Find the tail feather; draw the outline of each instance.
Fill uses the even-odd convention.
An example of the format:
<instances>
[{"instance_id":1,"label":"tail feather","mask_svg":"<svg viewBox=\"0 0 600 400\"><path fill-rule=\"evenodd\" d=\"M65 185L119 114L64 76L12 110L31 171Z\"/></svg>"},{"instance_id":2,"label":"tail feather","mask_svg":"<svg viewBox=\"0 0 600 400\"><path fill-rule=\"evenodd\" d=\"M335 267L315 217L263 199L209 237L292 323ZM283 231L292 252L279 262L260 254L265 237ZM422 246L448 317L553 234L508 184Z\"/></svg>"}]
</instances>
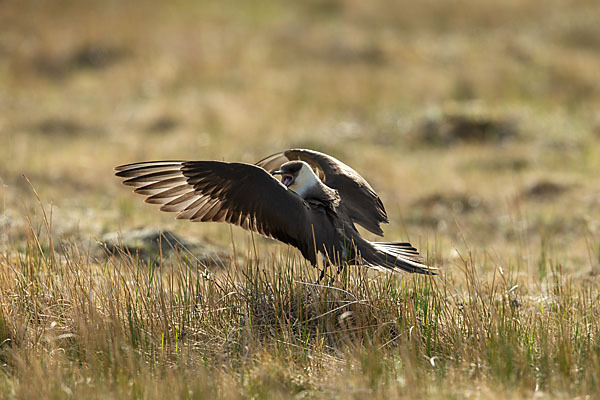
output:
<instances>
[{"instance_id":1,"label":"tail feather","mask_svg":"<svg viewBox=\"0 0 600 400\"><path fill-rule=\"evenodd\" d=\"M392 243L382 242L369 242L375 250L368 259L364 259L365 264L378 269L384 269L388 271L404 271L414 273L430 275L436 275L438 269L424 264L424 260L419 254L417 250L408 242L396 242Z\"/></svg>"},{"instance_id":2,"label":"tail feather","mask_svg":"<svg viewBox=\"0 0 600 400\"><path fill-rule=\"evenodd\" d=\"M419 254L418 250L411 245L410 243L406 242L371 242L375 247L379 249L385 249L385 251L395 254L414 259L416 261L420 262L424 261L422 257Z\"/></svg>"}]
</instances>

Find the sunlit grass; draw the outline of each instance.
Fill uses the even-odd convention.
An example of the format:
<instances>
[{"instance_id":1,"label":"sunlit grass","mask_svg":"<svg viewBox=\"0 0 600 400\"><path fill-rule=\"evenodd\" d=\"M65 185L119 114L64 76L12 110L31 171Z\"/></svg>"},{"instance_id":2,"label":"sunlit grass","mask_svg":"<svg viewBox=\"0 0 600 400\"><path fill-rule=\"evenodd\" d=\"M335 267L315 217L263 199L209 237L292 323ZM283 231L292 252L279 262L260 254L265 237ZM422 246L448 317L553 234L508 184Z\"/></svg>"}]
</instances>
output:
<instances>
[{"instance_id":1,"label":"sunlit grass","mask_svg":"<svg viewBox=\"0 0 600 400\"><path fill-rule=\"evenodd\" d=\"M283 255L257 262L250 253L242 265L233 262L224 272L212 273L196 263L192 255L182 253L176 262L149 264L132 257L115 257L98 264L79 248L65 244L56 252L31 226L25 249L11 248L0 257L0 288L3 300L0 315L1 355L4 364L3 393L21 398L36 394L43 397L73 395L80 396L161 398L165 396L194 397L217 395L224 398L290 396L300 393L312 397L405 395L409 397L462 395L474 381L484 392L499 385L506 393L552 392L571 396L598 393L600 370L598 335L600 327L600 292L597 284L578 285L562 273L560 265L540 257L540 275L532 285L520 281L510 264L494 265L491 276L478 274L479 264L492 262L485 257L468 255L458 265L435 278L372 273L365 268L347 267L328 284L314 283L319 272L295 255ZM47 219L43 229L52 228Z\"/></svg>"},{"instance_id":2,"label":"sunlit grass","mask_svg":"<svg viewBox=\"0 0 600 400\"><path fill-rule=\"evenodd\" d=\"M600 232L597 172L600 167L600 102L597 7L592 1L386 1L335 0L226 2L25 1L0 3L0 398L398 398L467 398L598 397ZM113 176L114 165L153 159L214 159L252 163L272 153L300 145L332 154L359 171L382 197L390 220L384 240L410 240L442 274L434 278L387 275L352 267L315 285L318 275L295 250L221 224L189 224L141 203ZM233 255L226 268L208 270L190 254L102 257L96 244L105 234L153 225ZM482 142L448 139L453 117L467 123L459 133L471 134L472 123L491 123ZM35 198L29 180L42 197Z\"/></svg>"}]
</instances>

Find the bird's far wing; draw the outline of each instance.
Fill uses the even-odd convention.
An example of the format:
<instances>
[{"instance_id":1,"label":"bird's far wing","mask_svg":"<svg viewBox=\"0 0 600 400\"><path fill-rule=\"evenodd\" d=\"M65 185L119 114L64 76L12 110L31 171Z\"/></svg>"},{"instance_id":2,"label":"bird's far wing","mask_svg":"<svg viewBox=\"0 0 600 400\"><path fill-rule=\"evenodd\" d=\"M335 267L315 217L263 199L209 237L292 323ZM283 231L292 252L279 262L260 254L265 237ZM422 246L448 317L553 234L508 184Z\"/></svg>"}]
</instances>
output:
<instances>
[{"instance_id":1,"label":"bird's far wing","mask_svg":"<svg viewBox=\"0 0 600 400\"><path fill-rule=\"evenodd\" d=\"M291 158L286 154L291 150L287 150L289 151L276 153L269 156L259 161L254 165L256 165L266 170L270 173L279 169L281 165L289 161L296 160L301 160L307 162L311 167L315 173L324 184L326 181L326 177L325 173L319 164L314 160L310 158L304 159L299 158L295 157Z\"/></svg>"},{"instance_id":2,"label":"bird's far wing","mask_svg":"<svg viewBox=\"0 0 600 400\"><path fill-rule=\"evenodd\" d=\"M306 161L315 170L326 185L338 191L344 205L348 210L353 221L373 233L382 236L383 234L380 224L389 222L383 203L377 194L363 177L346 164L327 154L307 149L291 149L283 152L274 154L260 161L256 164L270 172L278 169L280 165L287 161L296 160Z\"/></svg>"},{"instance_id":3,"label":"bird's far wing","mask_svg":"<svg viewBox=\"0 0 600 400\"><path fill-rule=\"evenodd\" d=\"M136 188L133 192L147 196L145 202L161 205L161 211L178 213L176 218L197 221L227 222L298 247L305 244L300 242L307 237L309 208L303 200L263 169L250 164L213 161L155 161L130 164L116 167L116 175L125 179L122 184Z\"/></svg>"}]
</instances>

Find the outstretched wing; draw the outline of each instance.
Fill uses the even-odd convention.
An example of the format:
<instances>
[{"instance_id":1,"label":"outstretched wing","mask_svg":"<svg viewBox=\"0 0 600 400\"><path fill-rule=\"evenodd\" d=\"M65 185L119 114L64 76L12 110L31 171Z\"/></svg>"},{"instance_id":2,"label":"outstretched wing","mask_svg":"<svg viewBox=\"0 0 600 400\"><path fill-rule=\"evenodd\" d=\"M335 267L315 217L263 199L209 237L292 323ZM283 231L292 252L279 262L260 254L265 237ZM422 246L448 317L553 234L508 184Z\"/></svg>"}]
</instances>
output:
<instances>
[{"instance_id":1,"label":"outstretched wing","mask_svg":"<svg viewBox=\"0 0 600 400\"><path fill-rule=\"evenodd\" d=\"M309 207L301 198L287 188L262 168L250 164L213 161L157 161L130 164L116 167L116 175L125 179L122 184L136 188L133 192L147 196L145 202L161 205L160 210L168 212L177 212L177 219L188 219L194 222L199 221L227 222L295 246L301 249L311 244L304 243L309 234L305 231L310 230Z\"/></svg>"},{"instance_id":2,"label":"outstretched wing","mask_svg":"<svg viewBox=\"0 0 600 400\"><path fill-rule=\"evenodd\" d=\"M338 191L344 205L348 210L354 222L359 224L372 233L382 236L383 234L380 224L389 222L383 203L377 194L363 177L352 168L331 156L317 151L305 149L293 149L271 155L255 164L270 172L278 169L283 163L293 160L301 160L306 162L315 170L317 174L326 185Z\"/></svg>"}]
</instances>

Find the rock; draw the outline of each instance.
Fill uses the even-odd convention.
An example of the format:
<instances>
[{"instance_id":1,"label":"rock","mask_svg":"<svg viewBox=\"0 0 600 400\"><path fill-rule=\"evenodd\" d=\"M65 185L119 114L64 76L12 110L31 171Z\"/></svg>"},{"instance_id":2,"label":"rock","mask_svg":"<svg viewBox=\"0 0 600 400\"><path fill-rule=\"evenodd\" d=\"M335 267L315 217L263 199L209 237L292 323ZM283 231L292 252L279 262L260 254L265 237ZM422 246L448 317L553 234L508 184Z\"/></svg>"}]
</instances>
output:
<instances>
[{"instance_id":1,"label":"rock","mask_svg":"<svg viewBox=\"0 0 600 400\"><path fill-rule=\"evenodd\" d=\"M56 136L69 137L87 135L97 135L105 133L100 127L83 124L76 120L62 117L54 118L56 117L48 117L38 122L38 123L31 127L31 131L48 136Z\"/></svg>"},{"instance_id":2,"label":"rock","mask_svg":"<svg viewBox=\"0 0 600 400\"><path fill-rule=\"evenodd\" d=\"M94 70L99 71L107 68L129 56L131 52L125 48L108 44L100 43L86 43L66 53L60 54L55 54L43 52L35 57L32 61L32 65L36 72L51 79L62 79L77 70Z\"/></svg>"},{"instance_id":3,"label":"rock","mask_svg":"<svg viewBox=\"0 0 600 400\"><path fill-rule=\"evenodd\" d=\"M99 244L105 255L112 256L119 256L128 255L137 256L147 262L157 262L162 253L163 259L174 256L177 252L184 257L190 257L196 260L203 265L214 267L223 267L227 265L230 255L226 252L218 248L201 244L194 241L182 238L172 232L150 227L142 228L110 233L104 235Z\"/></svg>"},{"instance_id":4,"label":"rock","mask_svg":"<svg viewBox=\"0 0 600 400\"><path fill-rule=\"evenodd\" d=\"M175 118L171 116L167 115L162 116L157 118L152 121L147 125L146 130L150 133L166 133L171 131L175 129L179 126L179 121Z\"/></svg>"},{"instance_id":5,"label":"rock","mask_svg":"<svg viewBox=\"0 0 600 400\"><path fill-rule=\"evenodd\" d=\"M497 115L477 107L460 106L441 109L437 108L430 111L423 119L417 132L418 138L424 143L438 145L451 145L465 142L486 143L499 143L518 135L518 127L516 121L509 118Z\"/></svg>"},{"instance_id":6,"label":"rock","mask_svg":"<svg viewBox=\"0 0 600 400\"><path fill-rule=\"evenodd\" d=\"M525 170L531 166L531 163L528 159L516 156L507 156L503 154L496 157L487 157L483 159L475 160L470 160L464 163L463 166L468 169L477 170L485 170L490 173L494 174L500 171L513 171L517 172Z\"/></svg>"},{"instance_id":7,"label":"rock","mask_svg":"<svg viewBox=\"0 0 600 400\"><path fill-rule=\"evenodd\" d=\"M69 64L76 68L102 69L108 67L124 58L124 57L128 55L128 51L120 47L99 43L88 43L75 50L68 59Z\"/></svg>"},{"instance_id":8,"label":"rock","mask_svg":"<svg viewBox=\"0 0 600 400\"><path fill-rule=\"evenodd\" d=\"M557 183L546 180L541 180L531 185L523 190L522 195L523 197L534 200L547 200L552 199L562 194L571 188L567 185Z\"/></svg>"},{"instance_id":9,"label":"rock","mask_svg":"<svg viewBox=\"0 0 600 400\"><path fill-rule=\"evenodd\" d=\"M475 195L469 195L465 193L442 193L436 192L421 198L413 203L410 208L411 212L407 217L408 222L437 229L441 231L447 230L449 224L458 215L465 216L473 214L478 211L485 210L486 206L481 198Z\"/></svg>"},{"instance_id":10,"label":"rock","mask_svg":"<svg viewBox=\"0 0 600 400\"><path fill-rule=\"evenodd\" d=\"M420 199L413 204L413 207L423 209L426 213L433 214L457 213L462 214L468 213L482 206L482 200L477 196L472 196L462 193L434 193L432 194Z\"/></svg>"}]
</instances>

